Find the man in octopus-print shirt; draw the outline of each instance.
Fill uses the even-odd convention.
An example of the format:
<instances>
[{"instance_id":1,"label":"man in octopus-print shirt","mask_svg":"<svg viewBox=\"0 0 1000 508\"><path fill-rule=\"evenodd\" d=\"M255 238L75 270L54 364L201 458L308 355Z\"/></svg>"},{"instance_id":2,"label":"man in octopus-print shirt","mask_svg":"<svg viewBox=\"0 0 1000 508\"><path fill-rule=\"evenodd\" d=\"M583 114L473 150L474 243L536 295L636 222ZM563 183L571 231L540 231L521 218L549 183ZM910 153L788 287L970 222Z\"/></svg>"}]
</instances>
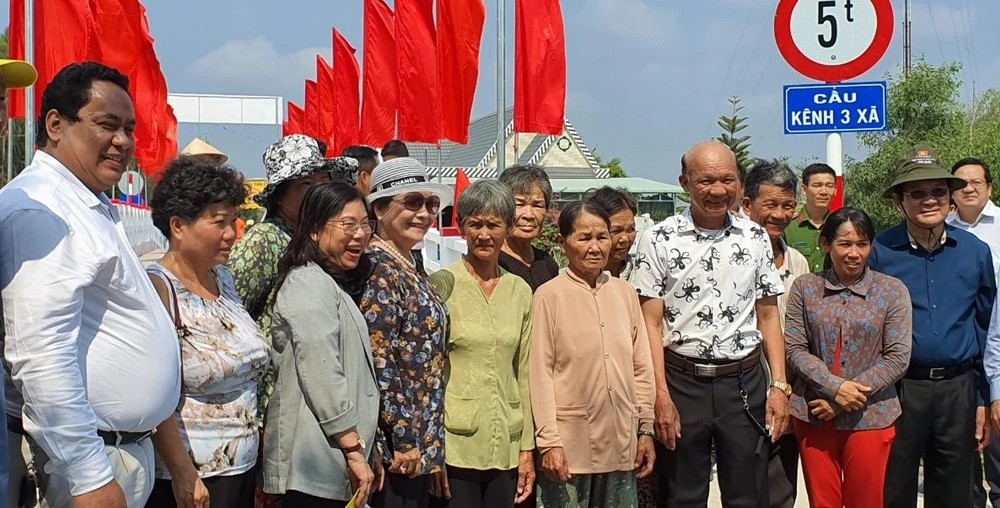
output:
<instances>
[{"instance_id":1,"label":"man in octopus-print shirt","mask_svg":"<svg viewBox=\"0 0 1000 508\"><path fill-rule=\"evenodd\" d=\"M720 487L725 498L734 505L768 508L767 470L770 442L780 436L787 424L788 408L784 345L776 299L783 291L766 231L748 219L731 215L729 209L737 198L739 177L735 155L723 144L712 142L698 144L682 157L680 183L691 196L691 208L666 220L643 233L630 280L639 293L653 351L656 380L656 437L665 445L657 453L657 468L664 506L703 506L707 503L712 442L716 444ZM766 350L775 389L770 391L760 360Z\"/></svg>"}]
</instances>

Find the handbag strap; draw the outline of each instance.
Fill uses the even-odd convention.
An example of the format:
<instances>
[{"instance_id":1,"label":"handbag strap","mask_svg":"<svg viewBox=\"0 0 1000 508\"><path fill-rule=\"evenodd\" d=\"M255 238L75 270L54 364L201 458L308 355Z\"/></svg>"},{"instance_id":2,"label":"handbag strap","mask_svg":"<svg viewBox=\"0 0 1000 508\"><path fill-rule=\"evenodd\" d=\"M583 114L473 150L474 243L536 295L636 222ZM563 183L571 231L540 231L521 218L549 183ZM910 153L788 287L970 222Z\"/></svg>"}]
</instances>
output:
<instances>
[{"instance_id":1,"label":"handbag strap","mask_svg":"<svg viewBox=\"0 0 1000 508\"><path fill-rule=\"evenodd\" d=\"M172 282L168 276L160 270L156 269L148 269L148 272L155 275L165 283L168 289L168 311L171 315L174 325L178 332L180 331L183 326L180 313L176 290Z\"/></svg>"}]
</instances>

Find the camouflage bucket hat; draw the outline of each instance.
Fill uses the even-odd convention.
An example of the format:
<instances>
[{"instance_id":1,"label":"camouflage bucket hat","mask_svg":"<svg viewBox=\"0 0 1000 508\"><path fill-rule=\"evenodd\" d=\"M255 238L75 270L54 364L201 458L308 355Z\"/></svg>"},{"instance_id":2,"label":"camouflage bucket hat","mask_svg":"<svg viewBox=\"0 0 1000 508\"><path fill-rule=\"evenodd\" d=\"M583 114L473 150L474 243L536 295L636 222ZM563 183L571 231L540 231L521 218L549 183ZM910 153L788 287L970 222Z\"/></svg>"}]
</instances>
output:
<instances>
[{"instance_id":1,"label":"camouflage bucket hat","mask_svg":"<svg viewBox=\"0 0 1000 508\"><path fill-rule=\"evenodd\" d=\"M918 145L906 151L897 159L894 177L892 182L883 194L883 198L891 198L896 188L906 183L930 180L945 180L953 192L967 186L966 180L953 175L941 165L937 157L930 148Z\"/></svg>"}]
</instances>

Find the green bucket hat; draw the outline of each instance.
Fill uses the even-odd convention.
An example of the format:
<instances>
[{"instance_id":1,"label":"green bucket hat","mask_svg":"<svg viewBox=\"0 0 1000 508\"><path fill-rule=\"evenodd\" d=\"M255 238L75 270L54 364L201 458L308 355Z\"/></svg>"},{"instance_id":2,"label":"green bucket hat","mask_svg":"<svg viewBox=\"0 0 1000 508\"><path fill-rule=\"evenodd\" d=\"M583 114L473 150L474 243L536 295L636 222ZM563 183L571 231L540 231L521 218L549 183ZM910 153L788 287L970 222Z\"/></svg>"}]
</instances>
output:
<instances>
[{"instance_id":1,"label":"green bucket hat","mask_svg":"<svg viewBox=\"0 0 1000 508\"><path fill-rule=\"evenodd\" d=\"M967 182L963 179L953 175L941 165L937 157L930 148L922 145L918 145L909 149L898 158L893 181L883 194L883 198L891 198L896 188L905 183L930 180L945 180L953 192L966 186Z\"/></svg>"}]
</instances>

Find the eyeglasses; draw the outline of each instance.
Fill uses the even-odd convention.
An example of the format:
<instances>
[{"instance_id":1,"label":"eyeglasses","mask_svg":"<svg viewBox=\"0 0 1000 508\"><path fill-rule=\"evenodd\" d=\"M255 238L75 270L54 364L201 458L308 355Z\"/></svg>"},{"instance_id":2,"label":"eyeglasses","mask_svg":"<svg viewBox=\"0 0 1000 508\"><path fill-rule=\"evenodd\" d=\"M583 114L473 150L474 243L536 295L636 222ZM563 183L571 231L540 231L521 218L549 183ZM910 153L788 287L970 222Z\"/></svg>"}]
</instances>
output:
<instances>
[{"instance_id":1,"label":"eyeglasses","mask_svg":"<svg viewBox=\"0 0 1000 508\"><path fill-rule=\"evenodd\" d=\"M976 188L982 187L988 183L986 180L980 179L975 179L971 180L967 180L967 185L970 187L978 187Z\"/></svg>"},{"instance_id":2,"label":"eyeglasses","mask_svg":"<svg viewBox=\"0 0 1000 508\"><path fill-rule=\"evenodd\" d=\"M916 201L923 201L932 196L934 199L941 200L950 195L950 190L947 188L940 187L942 188L936 188L930 191L920 190L909 192L903 192L904 195L907 196Z\"/></svg>"},{"instance_id":3,"label":"eyeglasses","mask_svg":"<svg viewBox=\"0 0 1000 508\"><path fill-rule=\"evenodd\" d=\"M421 194L415 193L405 194L401 199L393 199L399 202L409 211L418 212L421 208L425 208L429 214L433 215L437 214L441 206L441 202L440 198L433 196L426 198Z\"/></svg>"},{"instance_id":4,"label":"eyeglasses","mask_svg":"<svg viewBox=\"0 0 1000 508\"><path fill-rule=\"evenodd\" d=\"M343 229L345 233L351 236L355 235L359 229L363 229L366 234L370 234L374 229L375 221L370 219L366 221L360 222L350 219L345 220L336 220L328 221L328 224L336 225Z\"/></svg>"}]
</instances>

